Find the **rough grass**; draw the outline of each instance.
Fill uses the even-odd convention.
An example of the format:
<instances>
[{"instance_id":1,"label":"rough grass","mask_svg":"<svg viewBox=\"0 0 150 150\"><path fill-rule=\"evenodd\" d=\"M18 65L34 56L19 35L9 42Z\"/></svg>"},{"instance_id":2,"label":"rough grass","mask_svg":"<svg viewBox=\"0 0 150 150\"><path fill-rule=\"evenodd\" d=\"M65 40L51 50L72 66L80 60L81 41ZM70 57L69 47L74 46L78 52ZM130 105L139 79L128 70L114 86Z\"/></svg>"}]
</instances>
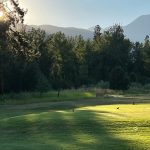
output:
<instances>
[{"instance_id":1,"label":"rough grass","mask_svg":"<svg viewBox=\"0 0 150 150\"><path fill-rule=\"evenodd\" d=\"M60 92L60 97L57 97L57 91L50 91L46 93L30 92L25 92L17 94L13 93L12 94L0 95L0 105L6 105L18 104L16 105L23 104L41 103L50 102L56 102L73 101L77 101L91 99L97 99L103 100L105 99L105 103L107 98L108 102L108 103L112 101L117 99L122 101L123 100L127 101L128 104L130 99L131 103L133 99L134 100L138 102L139 102L141 98L142 100L145 99L145 94L149 100L150 94L150 90L140 89L142 90L135 90L121 91L105 90L107 91L106 93L104 89L90 88L92 89L87 89L69 90L64 90ZM113 99L111 99L112 97ZM103 99L102 98L103 96Z\"/></svg>"},{"instance_id":2,"label":"rough grass","mask_svg":"<svg viewBox=\"0 0 150 150\"><path fill-rule=\"evenodd\" d=\"M1 94L0 99L0 104L26 104L46 102L55 102L68 101L73 100L88 99L95 98L96 96L95 92L92 91L79 89L80 90L64 90L60 92L60 97L57 96L57 91L52 91L45 93L41 93L43 94L36 92L26 92L17 94L11 93L13 94L7 94L2 96Z\"/></svg>"},{"instance_id":3,"label":"rough grass","mask_svg":"<svg viewBox=\"0 0 150 150\"><path fill-rule=\"evenodd\" d=\"M8 109L1 108L0 113L0 150L150 150L150 104L126 105L116 104L118 105L114 105L90 106L86 107L76 108L74 113L73 109L63 110L63 108L60 110L52 110L47 108L43 109L31 109L27 108L21 109L12 108Z\"/></svg>"}]
</instances>

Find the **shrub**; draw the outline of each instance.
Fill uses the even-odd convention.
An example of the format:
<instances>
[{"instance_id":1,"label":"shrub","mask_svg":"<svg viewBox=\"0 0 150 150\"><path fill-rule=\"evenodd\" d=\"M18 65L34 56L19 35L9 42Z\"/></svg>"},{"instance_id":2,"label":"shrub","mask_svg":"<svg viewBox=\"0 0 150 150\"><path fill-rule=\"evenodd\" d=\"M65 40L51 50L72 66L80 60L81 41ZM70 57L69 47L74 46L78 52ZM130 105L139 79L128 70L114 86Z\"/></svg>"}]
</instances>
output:
<instances>
[{"instance_id":1,"label":"shrub","mask_svg":"<svg viewBox=\"0 0 150 150\"><path fill-rule=\"evenodd\" d=\"M109 89L110 85L109 86L109 82L106 82L102 80L103 81L100 81L97 85L98 88L107 89Z\"/></svg>"},{"instance_id":2,"label":"shrub","mask_svg":"<svg viewBox=\"0 0 150 150\"><path fill-rule=\"evenodd\" d=\"M144 87L144 89L149 90L150 90L150 84L145 84Z\"/></svg>"},{"instance_id":3,"label":"shrub","mask_svg":"<svg viewBox=\"0 0 150 150\"><path fill-rule=\"evenodd\" d=\"M137 90L137 89L141 89L142 88L142 84L135 82L134 82L130 84L130 89Z\"/></svg>"}]
</instances>

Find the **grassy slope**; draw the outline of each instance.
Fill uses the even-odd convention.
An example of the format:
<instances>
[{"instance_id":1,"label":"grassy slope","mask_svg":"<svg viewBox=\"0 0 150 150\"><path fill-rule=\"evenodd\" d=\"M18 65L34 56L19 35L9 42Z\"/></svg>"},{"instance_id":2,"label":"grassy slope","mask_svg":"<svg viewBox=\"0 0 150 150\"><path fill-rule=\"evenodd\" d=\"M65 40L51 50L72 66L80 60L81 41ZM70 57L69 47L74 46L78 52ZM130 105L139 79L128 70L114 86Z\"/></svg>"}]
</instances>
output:
<instances>
[{"instance_id":1,"label":"grassy slope","mask_svg":"<svg viewBox=\"0 0 150 150\"><path fill-rule=\"evenodd\" d=\"M137 105L113 105L105 106L85 107L77 109L73 112L72 110L60 111L56 111L47 109L37 109L33 110L27 109L22 110L20 109L7 109L9 110L1 109L0 112L0 150L149 150L150 148L150 104L139 104ZM116 109L118 106L120 109Z\"/></svg>"}]
</instances>

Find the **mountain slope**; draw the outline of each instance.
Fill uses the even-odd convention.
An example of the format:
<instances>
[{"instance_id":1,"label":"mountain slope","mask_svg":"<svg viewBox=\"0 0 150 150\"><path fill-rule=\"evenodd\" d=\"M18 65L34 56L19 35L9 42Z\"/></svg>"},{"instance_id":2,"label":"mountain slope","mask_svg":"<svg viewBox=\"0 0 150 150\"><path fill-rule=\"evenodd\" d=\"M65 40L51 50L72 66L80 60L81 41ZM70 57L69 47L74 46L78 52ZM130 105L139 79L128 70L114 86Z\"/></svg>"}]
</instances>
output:
<instances>
[{"instance_id":1,"label":"mountain slope","mask_svg":"<svg viewBox=\"0 0 150 150\"><path fill-rule=\"evenodd\" d=\"M67 36L73 36L73 37L78 35L82 35L83 37L84 38L86 39L90 38L89 39L93 38L93 32L85 29L76 28L72 27L65 27L67 28L63 27L59 27L50 25L42 25L38 26L32 25L29 27L39 28L46 31L47 34L52 34L60 31L66 35Z\"/></svg>"},{"instance_id":2,"label":"mountain slope","mask_svg":"<svg viewBox=\"0 0 150 150\"><path fill-rule=\"evenodd\" d=\"M125 35L132 41L135 41L133 42L138 41L143 42L146 36L146 35L150 35L150 15L145 15L138 17L138 18L126 26L123 27Z\"/></svg>"},{"instance_id":3,"label":"mountain slope","mask_svg":"<svg viewBox=\"0 0 150 150\"><path fill-rule=\"evenodd\" d=\"M144 15L139 17L132 22L126 26L123 27L126 38L128 38L132 41L134 42L136 41L143 42L146 36L146 35L150 35L150 15ZM83 39L92 39L93 37L94 27L92 27L88 29L84 29L69 27L60 27L49 25L42 25L38 26L34 25L32 25L27 28L35 27L33 28L39 28L46 31L46 33L50 34L55 33L60 31L66 35L67 36L74 36L81 35L85 38ZM109 29L107 28L103 29L101 30L103 31Z\"/></svg>"}]
</instances>

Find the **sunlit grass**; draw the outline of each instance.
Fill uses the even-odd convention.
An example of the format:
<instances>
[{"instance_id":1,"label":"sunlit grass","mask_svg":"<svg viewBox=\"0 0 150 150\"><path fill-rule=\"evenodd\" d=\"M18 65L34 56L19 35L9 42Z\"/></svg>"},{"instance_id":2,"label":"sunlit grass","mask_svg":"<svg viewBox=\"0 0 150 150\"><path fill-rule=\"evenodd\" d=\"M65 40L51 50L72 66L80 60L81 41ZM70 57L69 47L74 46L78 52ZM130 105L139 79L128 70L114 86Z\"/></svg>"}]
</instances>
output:
<instances>
[{"instance_id":1,"label":"sunlit grass","mask_svg":"<svg viewBox=\"0 0 150 150\"><path fill-rule=\"evenodd\" d=\"M34 110L30 109L18 110L14 109L6 110L4 109L0 110L0 150L44 150L99 150L150 150L150 115L150 104L126 105L121 105L114 105L90 106L86 107L76 108L74 113L72 109L64 110L50 110L46 108L45 110L41 109Z\"/></svg>"}]
</instances>

